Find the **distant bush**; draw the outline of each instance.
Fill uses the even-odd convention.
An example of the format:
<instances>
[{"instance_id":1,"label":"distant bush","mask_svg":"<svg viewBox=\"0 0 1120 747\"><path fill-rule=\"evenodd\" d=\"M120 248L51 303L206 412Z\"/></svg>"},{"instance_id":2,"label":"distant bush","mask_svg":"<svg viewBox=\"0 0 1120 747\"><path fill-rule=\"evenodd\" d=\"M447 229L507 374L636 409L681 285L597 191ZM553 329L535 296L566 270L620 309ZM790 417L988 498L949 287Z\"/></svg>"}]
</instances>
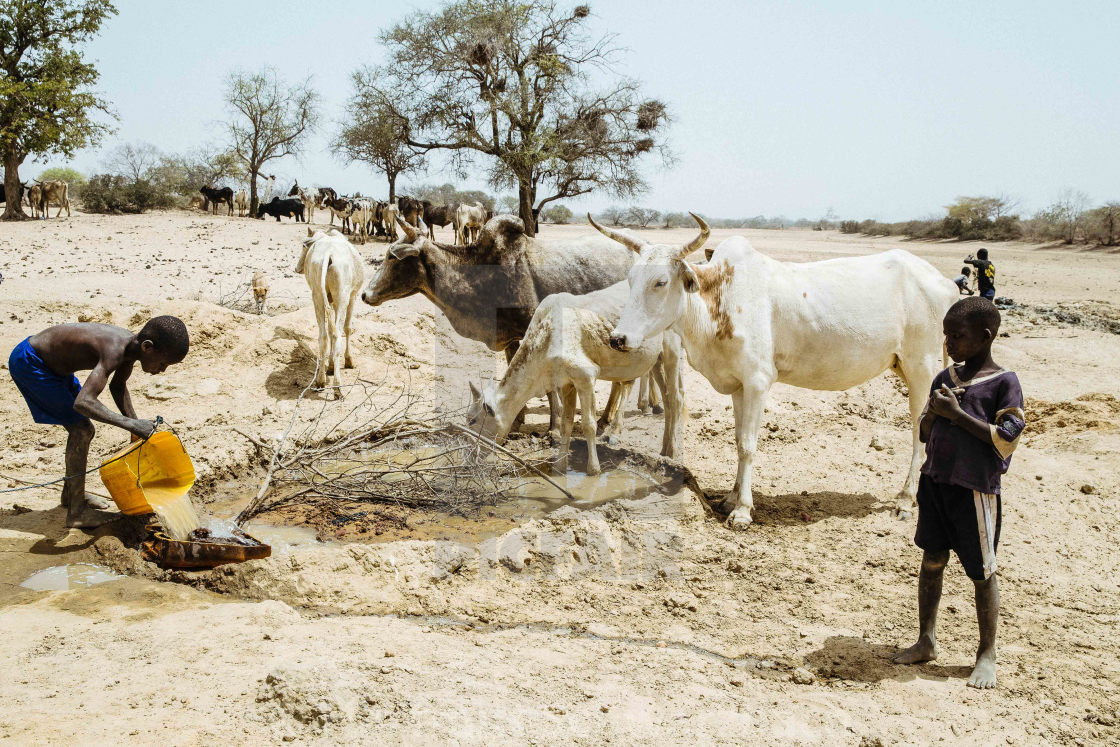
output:
<instances>
[{"instance_id":1,"label":"distant bush","mask_svg":"<svg viewBox=\"0 0 1120 747\"><path fill-rule=\"evenodd\" d=\"M118 175L101 174L91 177L83 192L81 200L85 211L95 213L141 213L151 209L164 209L177 205L175 195L164 186L158 186L145 179L134 180Z\"/></svg>"},{"instance_id":2,"label":"distant bush","mask_svg":"<svg viewBox=\"0 0 1120 747\"><path fill-rule=\"evenodd\" d=\"M859 222L852 220L845 220L840 223L840 232L847 234L855 234L860 232L860 226Z\"/></svg>"},{"instance_id":3,"label":"distant bush","mask_svg":"<svg viewBox=\"0 0 1120 747\"><path fill-rule=\"evenodd\" d=\"M557 205L543 211L543 217L545 221L555 224L566 224L570 222L573 216L572 210L563 205Z\"/></svg>"},{"instance_id":4,"label":"distant bush","mask_svg":"<svg viewBox=\"0 0 1120 747\"><path fill-rule=\"evenodd\" d=\"M87 183L86 177L74 169L65 167L57 167L44 170L37 178L38 181L46 181L61 180L67 182L68 186L68 198L75 199L80 201L82 193Z\"/></svg>"}]
</instances>

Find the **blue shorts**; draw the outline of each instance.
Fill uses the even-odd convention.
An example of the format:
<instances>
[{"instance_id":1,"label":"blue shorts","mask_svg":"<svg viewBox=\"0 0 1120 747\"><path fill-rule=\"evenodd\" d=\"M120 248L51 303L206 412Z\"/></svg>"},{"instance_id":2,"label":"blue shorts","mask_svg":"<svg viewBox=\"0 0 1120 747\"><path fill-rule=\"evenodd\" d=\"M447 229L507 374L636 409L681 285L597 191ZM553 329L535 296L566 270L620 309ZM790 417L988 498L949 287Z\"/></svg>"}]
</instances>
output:
<instances>
[{"instance_id":1,"label":"blue shorts","mask_svg":"<svg viewBox=\"0 0 1120 747\"><path fill-rule=\"evenodd\" d=\"M16 346L10 355L8 363L11 376L25 400L36 423L68 426L89 422L87 418L76 412L73 406L81 387L78 379L75 375L63 376L51 371L31 345L28 338Z\"/></svg>"},{"instance_id":2,"label":"blue shorts","mask_svg":"<svg viewBox=\"0 0 1120 747\"><path fill-rule=\"evenodd\" d=\"M995 294L995 289L990 289L981 293L982 297L987 299L991 301L994 300Z\"/></svg>"}]
</instances>

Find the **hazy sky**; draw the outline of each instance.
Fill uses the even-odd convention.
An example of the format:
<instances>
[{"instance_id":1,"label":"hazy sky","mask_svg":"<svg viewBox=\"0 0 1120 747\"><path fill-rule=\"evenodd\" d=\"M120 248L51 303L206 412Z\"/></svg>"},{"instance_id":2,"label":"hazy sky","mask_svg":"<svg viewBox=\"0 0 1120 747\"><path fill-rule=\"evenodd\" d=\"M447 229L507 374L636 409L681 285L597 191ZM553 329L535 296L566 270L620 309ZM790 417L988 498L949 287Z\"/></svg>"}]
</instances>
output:
<instances>
[{"instance_id":1,"label":"hazy sky","mask_svg":"<svg viewBox=\"0 0 1120 747\"><path fill-rule=\"evenodd\" d=\"M1049 203L1067 186L1086 191L1095 202L1120 199L1120 60L1116 40L1120 11L1117 0L917 2L857 0L798 2L602 0L592 3L591 29L614 32L625 51L618 71L641 78L649 95L668 101L675 117L669 137L680 160L673 170L647 169L652 190L634 202L664 210L692 210L716 217L774 215L820 217L830 206L842 217L896 220L931 215L960 194L1008 193L1026 214ZM311 76L324 101L324 125L301 159L275 163L277 177L377 195L388 192L385 179L360 165L342 166L326 149L350 92L349 74L356 66L383 60L377 32L416 8L435 8L438 2L209 2L118 0L119 13L87 48L102 74L100 89L119 113L118 131L99 152L83 152L72 164L87 174L99 169L104 151L121 142L147 141L166 151L181 151L224 138L223 82L228 70L273 65L289 80ZM404 183L455 181L438 168ZM605 197L567 202L575 210L602 208ZM27 162L22 175L35 176L43 166Z\"/></svg>"}]
</instances>

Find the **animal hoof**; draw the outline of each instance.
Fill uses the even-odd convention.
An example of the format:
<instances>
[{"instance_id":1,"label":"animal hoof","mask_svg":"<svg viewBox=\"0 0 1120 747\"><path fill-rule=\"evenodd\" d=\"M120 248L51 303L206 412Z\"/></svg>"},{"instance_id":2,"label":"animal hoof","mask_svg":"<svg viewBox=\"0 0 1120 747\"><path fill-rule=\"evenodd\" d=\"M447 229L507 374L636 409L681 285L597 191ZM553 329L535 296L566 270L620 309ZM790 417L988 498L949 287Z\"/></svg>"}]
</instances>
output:
<instances>
[{"instance_id":1,"label":"animal hoof","mask_svg":"<svg viewBox=\"0 0 1120 747\"><path fill-rule=\"evenodd\" d=\"M662 406L654 405L651 409L653 414L659 415L664 413L664 409Z\"/></svg>"},{"instance_id":2,"label":"animal hoof","mask_svg":"<svg viewBox=\"0 0 1120 747\"><path fill-rule=\"evenodd\" d=\"M619 442L619 437L614 435L607 437L607 445L614 446L618 446Z\"/></svg>"},{"instance_id":3,"label":"animal hoof","mask_svg":"<svg viewBox=\"0 0 1120 747\"><path fill-rule=\"evenodd\" d=\"M344 363L344 369L352 369L356 368L355 364L351 359L347 358Z\"/></svg>"},{"instance_id":4,"label":"animal hoof","mask_svg":"<svg viewBox=\"0 0 1120 747\"><path fill-rule=\"evenodd\" d=\"M595 476L600 474L601 470L599 464L593 465L588 465L585 473L589 476Z\"/></svg>"},{"instance_id":5,"label":"animal hoof","mask_svg":"<svg viewBox=\"0 0 1120 747\"><path fill-rule=\"evenodd\" d=\"M913 516L912 509L906 507L898 506L892 512L895 517L900 520L909 520Z\"/></svg>"},{"instance_id":6,"label":"animal hoof","mask_svg":"<svg viewBox=\"0 0 1120 747\"><path fill-rule=\"evenodd\" d=\"M731 529L740 530L746 530L752 522L751 511L748 507L741 506L730 513L727 520L727 524Z\"/></svg>"}]
</instances>

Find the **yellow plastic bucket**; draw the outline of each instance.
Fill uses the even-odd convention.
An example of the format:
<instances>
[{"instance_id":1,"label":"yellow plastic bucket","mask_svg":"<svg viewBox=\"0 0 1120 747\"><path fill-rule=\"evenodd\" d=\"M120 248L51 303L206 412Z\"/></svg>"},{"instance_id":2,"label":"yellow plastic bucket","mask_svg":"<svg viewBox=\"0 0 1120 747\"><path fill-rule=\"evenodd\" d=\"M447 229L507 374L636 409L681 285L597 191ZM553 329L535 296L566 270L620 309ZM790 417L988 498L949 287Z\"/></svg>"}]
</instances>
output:
<instances>
[{"instance_id":1,"label":"yellow plastic bucket","mask_svg":"<svg viewBox=\"0 0 1120 747\"><path fill-rule=\"evenodd\" d=\"M138 515L154 513L145 494L145 488L162 493L188 493L196 478L194 467L181 442L173 432L161 431L154 434L146 441L131 443L108 459L99 470L100 478L121 512L127 515Z\"/></svg>"}]
</instances>

